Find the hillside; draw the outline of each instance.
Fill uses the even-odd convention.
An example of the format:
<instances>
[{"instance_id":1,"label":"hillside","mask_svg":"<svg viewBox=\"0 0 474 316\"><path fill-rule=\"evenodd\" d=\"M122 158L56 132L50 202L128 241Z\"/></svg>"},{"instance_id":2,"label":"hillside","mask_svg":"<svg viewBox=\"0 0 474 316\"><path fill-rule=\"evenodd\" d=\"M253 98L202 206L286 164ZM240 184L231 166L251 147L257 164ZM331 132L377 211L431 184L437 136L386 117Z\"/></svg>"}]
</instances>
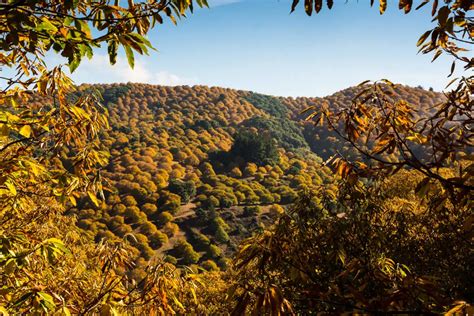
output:
<instances>
[{"instance_id":1,"label":"hillside","mask_svg":"<svg viewBox=\"0 0 474 316\"><path fill-rule=\"evenodd\" d=\"M267 96L251 92L220 88L199 86L164 87L141 84L115 84L91 86L85 85L80 89L97 89L102 92L105 106L109 112L110 129L102 134L102 145L110 152L110 162L103 174L108 185L104 203L97 207L86 198L80 202L78 208L71 211L78 217L78 225L97 239L126 239L136 248L139 266L156 254L165 256L167 261L187 265L197 263L209 270L226 268L227 259L236 249L240 241L273 222L273 218L292 202L300 190L312 190L322 183L330 185L334 180L329 169L320 164L337 151L349 156L358 156L347 145L337 139L334 134L323 127L315 127L299 113L310 105L317 108L325 103L332 107L338 107L351 101L358 92L358 88L349 88L324 98L288 98ZM441 99L441 94L420 89L400 86L394 90L394 98L402 97L422 110L427 110Z\"/></svg>"}]
</instances>

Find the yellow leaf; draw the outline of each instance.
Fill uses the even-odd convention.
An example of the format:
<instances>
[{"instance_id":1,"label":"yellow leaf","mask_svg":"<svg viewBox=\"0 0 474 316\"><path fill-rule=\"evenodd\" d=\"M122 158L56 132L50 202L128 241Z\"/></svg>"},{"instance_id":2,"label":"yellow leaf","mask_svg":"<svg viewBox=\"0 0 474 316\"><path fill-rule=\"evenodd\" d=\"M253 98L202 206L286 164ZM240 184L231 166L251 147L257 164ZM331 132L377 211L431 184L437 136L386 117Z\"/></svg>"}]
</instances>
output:
<instances>
[{"instance_id":1,"label":"yellow leaf","mask_svg":"<svg viewBox=\"0 0 474 316\"><path fill-rule=\"evenodd\" d=\"M63 306L62 310L63 310L64 315L68 316L72 315L71 314L69 310L66 306Z\"/></svg>"},{"instance_id":2,"label":"yellow leaf","mask_svg":"<svg viewBox=\"0 0 474 316\"><path fill-rule=\"evenodd\" d=\"M45 76L44 76L38 81L37 86L39 92L44 94L45 92L46 94L46 90L48 82L48 78Z\"/></svg>"},{"instance_id":3,"label":"yellow leaf","mask_svg":"<svg viewBox=\"0 0 474 316\"><path fill-rule=\"evenodd\" d=\"M193 297L194 303L197 304L198 304L198 303L195 291L192 287L191 289L191 293Z\"/></svg>"},{"instance_id":4,"label":"yellow leaf","mask_svg":"<svg viewBox=\"0 0 474 316\"><path fill-rule=\"evenodd\" d=\"M174 302L179 308L184 310L184 307L182 303L175 297L173 297L173 300Z\"/></svg>"},{"instance_id":5,"label":"yellow leaf","mask_svg":"<svg viewBox=\"0 0 474 316\"><path fill-rule=\"evenodd\" d=\"M458 305L457 305L451 309L447 312L446 311L445 315L461 315L465 313L463 311L467 305L466 302L459 302Z\"/></svg>"},{"instance_id":6,"label":"yellow leaf","mask_svg":"<svg viewBox=\"0 0 474 316\"><path fill-rule=\"evenodd\" d=\"M49 124L46 124L41 126L45 131L49 132L50 130L49 126L47 125Z\"/></svg>"},{"instance_id":7,"label":"yellow leaf","mask_svg":"<svg viewBox=\"0 0 474 316\"><path fill-rule=\"evenodd\" d=\"M77 206L77 202L74 196L70 195L69 198L70 201L73 206Z\"/></svg>"},{"instance_id":8,"label":"yellow leaf","mask_svg":"<svg viewBox=\"0 0 474 316\"><path fill-rule=\"evenodd\" d=\"M379 8L380 14L384 14L385 10L386 12L387 4L387 0L380 0L380 6Z\"/></svg>"},{"instance_id":9,"label":"yellow leaf","mask_svg":"<svg viewBox=\"0 0 474 316\"><path fill-rule=\"evenodd\" d=\"M94 206L99 206L99 201L96 196L93 192L88 191L87 193L92 202L96 205Z\"/></svg>"},{"instance_id":10,"label":"yellow leaf","mask_svg":"<svg viewBox=\"0 0 474 316\"><path fill-rule=\"evenodd\" d=\"M19 134L27 138L29 138L32 132L32 129L30 125L25 125L20 129Z\"/></svg>"},{"instance_id":11,"label":"yellow leaf","mask_svg":"<svg viewBox=\"0 0 474 316\"><path fill-rule=\"evenodd\" d=\"M10 99L11 104L13 108L14 108L18 107L18 105L17 101L13 95Z\"/></svg>"},{"instance_id":12,"label":"yellow leaf","mask_svg":"<svg viewBox=\"0 0 474 316\"><path fill-rule=\"evenodd\" d=\"M90 119L90 115L86 113L83 109L76 106L71 106L70 109L78 118L83 118Z\"/></svg>"},{"instance_id":13,"label":"yellow leaf","mask_svg":"<svg viewBox=\"0 0 474 316\"><path fill-rule=\"evenodd\" d=\"M9 314L6 309L2 306L0 306L0 311L1 315L6 316L10 315Z\"/></svg>"},{"instance_id":14,"label":"yellow leaf","mask_svg":"<svg viewBox=\"0 0 474 316\"><path fill-rule=\"evenodd\" d=\"M44 171L44 169L41 165L31 162L29 162L29 165L33 174L36 176L37 176L41 175Z\"/></svg>"},{"instance_id":15,"label":"yellow leaf","mask_svg":"<svg viewBox=\"0 0 474 316\"><path fill-rule=\"evenodd\" d=\"M6 183L5 181L5 184L10 191L13 195L17 195L17 191L15 187L12 183L7 181Z\"/></svg>"}]
</instances>

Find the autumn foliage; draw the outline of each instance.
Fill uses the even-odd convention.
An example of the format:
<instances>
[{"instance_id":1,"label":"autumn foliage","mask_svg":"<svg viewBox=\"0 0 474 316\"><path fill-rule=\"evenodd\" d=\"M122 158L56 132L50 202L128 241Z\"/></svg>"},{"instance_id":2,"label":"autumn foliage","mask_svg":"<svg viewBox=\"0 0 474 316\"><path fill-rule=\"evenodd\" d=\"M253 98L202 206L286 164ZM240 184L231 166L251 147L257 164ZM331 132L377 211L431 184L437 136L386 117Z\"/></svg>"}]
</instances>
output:
<instances>
[{"instance_id":1,"label":"autumn foliage","mask_svg":"<svg viewBox=\"0 0 474 316\"><path fill-rule=\"evenodd\" d=\"M471 0L422 1L416 8L412 0L398 0L398 8L408 14L430 4L433 28L422 34L417 44L423 54L433 54L433 61L443 54L453 57L449 77L460 64L466 75L452 79L444 93L398 85L387 80L367 81L324 98L285 98L215 87L195 86L162 87L143 84L74 85L61 66L48 68L43 57L51 51L61 54L72 72L99 47L107 47L110 63L115 64L119 49L123 49L132 68L135 54L147 54L153 47L145 35L167 18L174 24L197 6L207 6L206 0L138 1L11 1L0 2L0 64L14 74L1 78L0 105L0 314L130 314L252 314L363 313L472 313L474 257L472 96L474 60L468 49L474 44L473 5ZM333 1L303 0L303 10L309 15L334 6ZM382 15L387 9L388 1L380 0L377 7ZM293 0L291 10L297 10L300 1Z\"/></svg>"}]
</instances>

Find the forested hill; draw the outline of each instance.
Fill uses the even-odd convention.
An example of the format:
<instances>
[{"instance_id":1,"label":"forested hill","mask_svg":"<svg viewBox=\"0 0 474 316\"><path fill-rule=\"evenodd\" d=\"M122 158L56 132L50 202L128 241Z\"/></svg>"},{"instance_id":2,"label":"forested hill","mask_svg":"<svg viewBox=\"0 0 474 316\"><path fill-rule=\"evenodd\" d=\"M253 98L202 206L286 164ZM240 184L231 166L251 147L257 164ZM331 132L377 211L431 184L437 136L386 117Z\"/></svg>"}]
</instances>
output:
<instances>
[{"instance_id":1,"label":"forested hill","mask_svg":"<svg viewBox=\"0 0 474 316\"><path fill-rule=\"evenodd\" d=\"M165 87L142 84L114 84L108 85L81 86L82 90L93 88L100 90L109 113L110 129L102 134L103 145L110 153L110 162L104 173L110 190L105 197L105 202L96 207L90 200L83 200L75 213L78 217L78 225L98 239L120 239L132 232L135 238L128 238L139 254L139 266L156 254L165 255L167 261L184 264L198 263L206 269L225 268L228 256L234 252L239 241L272 222L272 218L293 201L299 190L311 190L323 182L330 184L333 180L328 168L321 166L321 162L337 150L348 155L357 155L325 128L311 126L300 112L310 106L318 108L325 103L332 107L339 107L350 102L358 92L358 88L349 88L324 98L288 98L267 96L251 92L212 87L194 86ZM440 94L421 89L401 86L393 90L394 98L400 97L425 111L442 99Z\"/></svg>"}]
</instances>

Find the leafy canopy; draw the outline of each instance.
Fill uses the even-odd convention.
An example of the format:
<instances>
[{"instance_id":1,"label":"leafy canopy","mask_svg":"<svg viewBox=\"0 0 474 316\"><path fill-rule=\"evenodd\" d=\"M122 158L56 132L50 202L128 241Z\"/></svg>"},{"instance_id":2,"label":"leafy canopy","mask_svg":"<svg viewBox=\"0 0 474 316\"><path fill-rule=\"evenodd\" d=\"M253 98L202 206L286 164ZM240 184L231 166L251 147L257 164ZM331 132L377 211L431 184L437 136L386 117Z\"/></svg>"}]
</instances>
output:
<instances>
[{"instance_id":1,"label":"leafy canopy","mask_svg":"<svg viewBox=\"0 0 474 316\"><path fill-rule=\"evenodd\" d=\"M463 281L470 276L474 222L473 207L474 171L472 117L474 102L472 98L474 57L466 48L474 43L473 1L469 0L422 1L417 10L431 2L434 27L423 34L417 44L423 54L434 53L433 61L444 53L454 58L449 76L453 75L456 65L462 63L465 76L453 79L447 86L455 86L445 93L445 99L425 114L416 113L417 109L405 101L392 99L394 84L385 79L378 82L367 81L361 84L361 90L351 103L336 108L327 106L306 109L307 120L317 125L326 125L359 152L369 162L351 161L339 153L327 161L341 178L336 205L326 200L332 193L325 188L303 196L289 212L283 215L274 227L245 242L235 260L237 279L231 291L236 299L233 314L238 315L247 311L274 315L302 313L309 310L342 313L368 313L393 312L408 313L445 312L455 303L450 313L468 313L473 310L464 302L454 302L458 298L472 299L472 286ZM323 7L323 0L304 0L304 9L307 14L319 13ZM392 181L397 173L402 173L403 181L401 186L388 188L382 183ZM409 14L413 5L412 0L398 0L399 9ZM387 10L388 0L379 0L379 10L382 15ZM444 259L455 257L461 264L455 267ZM391 197L385 190L402 192L399 196ZM300 1L293 0L291 11L295 11ZM327 0L327 8L332 9L334 1ZM409 184L414 180L418 182L414 188ZM407 201L413 191L418 194ZM439 278L443 284L434 284ZM393 155L391 160L385 154Z\"/></svg>"},{"instance_id":2,"label":"leafy canopy","mask_svg":"<svg viewBox=\"0 0 474 316\"><path fill-rule=\"evenodd\" d=\"M63 266L72 261L59 261L59 257L68 255L67 244L55 237L65 236L60 232L74 231L73 223L62 216L64 209L75 205L78 198L85 195L98 207L101 203L96 194L103 197L103 188L99 169L107 163L108 155L101 147L98 137L101 130L108 127L107 113L100 103L100 94L95 91L77 94L77 88L59 65L49 69L43 57L50 52L55 52L66 58L66 64L72 73L86 56L90 59L97 48L106 46L111 64L116 63L118 48L123 48L131 68L134 64L134 53L147 54L153 45L145 38L147 33L167 17L174 23L193 9L194 4L207 7L206 0L138 1L63 1L9 0L0 2L0 68L9 68L13 75L1 77L0 110L0 271L2 277L2 295L0 299L0 309L16 314L31 313L65 312L85 313L96 311L111 314L115 304L126 302L133 304L146 297L129 298L149 282L144 279L140 286L125 287L130 281L119 270L130 266L112 263L113 259L100 262L89 261L92 268L89 274L73 271ZM164 300L152 306L162 312L174 312L163 289L154 288ZM151 270L173 283L174 272L168 273L162 264ZM103 252L102 258L116 258L117 247ZM44 102L29 103L31 94ZM91 256L83 255L84 265ZM95 286L96 280L101 280L102 286ZM70 284L70 290L63 290L65 284ZM79 293L91 293L84 295L78 300ZM123 291L114 297L111 293ZM59 224L65 225L58 232ZM148 294L153 293L154 283ZM75 250L78 256L79 246Z\"/></svg>"}]
</instances>

